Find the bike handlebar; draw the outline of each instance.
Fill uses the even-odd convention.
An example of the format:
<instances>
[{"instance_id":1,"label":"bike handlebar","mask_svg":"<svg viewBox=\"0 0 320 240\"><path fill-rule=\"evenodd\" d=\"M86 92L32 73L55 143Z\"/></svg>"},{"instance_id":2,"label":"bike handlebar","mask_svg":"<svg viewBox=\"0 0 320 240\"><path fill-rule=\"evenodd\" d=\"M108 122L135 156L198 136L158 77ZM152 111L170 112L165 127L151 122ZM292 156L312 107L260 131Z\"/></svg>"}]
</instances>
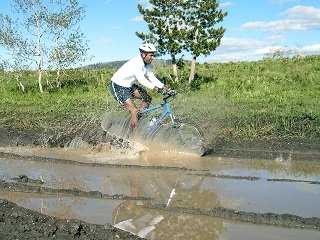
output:
<instances>
[{"instance_id":1,"label":"bike handlebar","mask_svg":"<svg viewBox=\"0 0 320 240\"><path fill-rule=\"evenodd\" d=\"M166 101L168 98L173 97L178 93L174 90L171 89L167 91L162 93L164 96L163 100Z\"/></svg>"},{"instance_id":2,"label":"bike handlebar","mask_svg":"<svg viewBox=\"0 0 320 240\"><path fill-rule=\"evenodd\" d=\"M158 88L157 92L163 95L175 95L176 93L176 91L172 89L162 88Z\"/></svg>"},{"instance_id":3,"label":"bike handlebar","mask_svg":"<svg viewBox=\"0 0 320 240\"><path fill-rule=\"evenodd\" d=\"M169 90L164 94L171 96L175 96L177 93L175 90L171 89Z\"/></svg>"}]
</instances>

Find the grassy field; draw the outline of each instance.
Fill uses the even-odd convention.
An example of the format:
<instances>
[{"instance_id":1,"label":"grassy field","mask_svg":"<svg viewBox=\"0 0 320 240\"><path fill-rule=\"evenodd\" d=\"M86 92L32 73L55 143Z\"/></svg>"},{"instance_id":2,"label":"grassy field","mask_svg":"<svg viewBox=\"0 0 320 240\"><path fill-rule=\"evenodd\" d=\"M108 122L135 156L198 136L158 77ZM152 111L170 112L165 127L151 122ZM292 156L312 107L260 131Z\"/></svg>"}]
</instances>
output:
<instances>
[{"instance_id":1,"label":"grassy field","mask_svg":"<svg viewBox=\"0 0 320 240\"><path fill-rule=\"evenodd\" d=\"M191 86L187 85L188 73L188 65L183 66L179 71L181 82L177 83L172 83L170 74L171 70L170 66L153 66L156 74L179 92L172 105L176 115L181 121L189 123L199 128L209 142L216 138L225 139L245 139L258 140L263 139L320 138L320 56L309 56L277 59L267 59L255 62L249 62L210 64L205 63L197 65L197 72L195 80ZM45 93L39 94L37 87L37 77L35 72L23 72L19 78L25 87L25 94L21 91L15 79L15 74L10 72L0 72L0 125L5 128L26 129L46 132L69 129L98 120L104 112L117 110L121 108L110 95L108 83L115 69L111 68L98 69L74 70L66 73L61 80L61 87L57 88L53 78L50 74L45 75L44 82ZM154 103L160 100L160 96L153 92Z\"/></svg>"}]
</instances>

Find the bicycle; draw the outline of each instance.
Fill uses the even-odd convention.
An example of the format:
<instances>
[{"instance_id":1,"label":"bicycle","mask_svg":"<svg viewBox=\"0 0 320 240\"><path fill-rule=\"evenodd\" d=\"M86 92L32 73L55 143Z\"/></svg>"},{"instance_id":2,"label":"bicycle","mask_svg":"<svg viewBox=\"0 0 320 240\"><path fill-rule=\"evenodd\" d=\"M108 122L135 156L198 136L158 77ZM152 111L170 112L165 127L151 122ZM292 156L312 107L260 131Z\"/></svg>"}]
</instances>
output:
<instances>
[{"instance_id":1,"label":"bicycle","mask_svg":"<svg viewBox=\"0 0 320 240\"><path fill-rule=\"evenodd\" d=\"M148 108L139 110L139 121L137 127L132 131L130 124L130 116L124 112L114 112L108 113L103 117L102 124L102 128L107 132L124 139L131 140L145 144L153 144L158 147L162 147L166 149L173 148L179 148L178 152L194 152L198 155L202 156L205 152L203 145L203 139L201 134L194 126L178 122L170 106L170 102L178 93L174 90L170 90L164 93L163 102L148 107ZM162 110L161 114L156 114L156 110Z\"/></svg>"},{"instance_id":2,"label":"bicycle","mask_svg":"<svg viewBox=\"0 0 320 240\"><path fill-rule=\"evenodd\" d=\"M175 122L175 116L170 107L170 104L169 99L175 97L177 93L176 92L175 90L170 90L164 93L164 95L163 102L149 107L145 109L141 109L138 113L139 117L141 118L145 114L158 109L163 108L163 110L162 114L158 118L154 117L151 118L148 125L148 134L154 134L169 115L170 119L170 123L174 126Z\"/></svg>"},{"instance_id":3,"label":"bicycle","mask_svg":"<svg viewBox=\"0 0 320 240\"><path fill-rule=\"evenodd\" d=\"M138 112L142 119L139 120L138 128L138 132L140 136L144 139L153 141L158 145L163 145L171 147L173 146L180 147L185 146L183 147L188 148L182 151L191 150L202 156L205 152L203 145L203 140L202 135L194 126L184 123L179 122L176 118L170 106L170 99L174 98L178 93L174 90L170 90L164 93L163 102L149 107L145 109L142 109ZM163 109L160 115L147 116L151 114L148 114L159 109Z\"/></svg>"}]
</instances>

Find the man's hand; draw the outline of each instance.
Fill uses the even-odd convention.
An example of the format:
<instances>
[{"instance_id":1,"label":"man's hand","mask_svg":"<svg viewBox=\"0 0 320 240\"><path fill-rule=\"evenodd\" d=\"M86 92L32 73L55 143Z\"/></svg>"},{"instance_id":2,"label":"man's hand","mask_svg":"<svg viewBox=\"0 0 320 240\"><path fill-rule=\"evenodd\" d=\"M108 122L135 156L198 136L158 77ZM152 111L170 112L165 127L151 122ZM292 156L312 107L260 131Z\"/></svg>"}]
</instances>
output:
<instances>
[{"instance_id":1,"label":"man's hand","mask_svg":"<svg viewBox=\"0 0 320 240\"><path fill-rule=\"evenodd\" d=\"M155 85L154 90L155 91L161 94L166 94L168 92L169 88L168 87L164 85L163 88L156 87Z\"/></svg>"},{"instance_id":2,"label":"man's hand","mask_svg":"<svg viewBox=\"0 0 320 240\"><path fill-rule=\"evenodd\" d=\"M168 86L164 85L163 88L165 93L167 93L171 90L170 89Z\"/></svg>"},{"instance_id":3,"label":"man's hand","mask_svg":"<svg viewBox=\"0 0 320 240\"><path fill-rule=\"evenodd\" d=\"M177 94L176 90L170 89L169 89L167 93L167 94L171 96L175 96Z\"/></svg>"},{"instance_id":4,"label":"man's hand","mask_svg":"<svg viewBox=\"0 0 320 240\"><path fill-rule=\"evenodd\" d=\"M158 91L157 92L163 95L168 95L172 96L176 95L176 91L171 89L167 87L163 87L165 88L158 88Z\"/></svg>"},{"instance_id":5,"label":"man's hand","mask_svg":"<svg viewBox=\"0 0 320 240\"><path fill-rule=\"evenodd\" d=\"M157 92L163 95L167 94L168 90L167 88L159 88L158 87Z\"/></svg>"},{"instance_id":6,"label":"man's hand","mask_svg":"<svg viewBox=\"0 0 320 240\"><path fill-rule=\"evenodd\" d=\"M156 92L159 92L159 88L156 86L152 89Z\"/></svg>"}]
</instances>

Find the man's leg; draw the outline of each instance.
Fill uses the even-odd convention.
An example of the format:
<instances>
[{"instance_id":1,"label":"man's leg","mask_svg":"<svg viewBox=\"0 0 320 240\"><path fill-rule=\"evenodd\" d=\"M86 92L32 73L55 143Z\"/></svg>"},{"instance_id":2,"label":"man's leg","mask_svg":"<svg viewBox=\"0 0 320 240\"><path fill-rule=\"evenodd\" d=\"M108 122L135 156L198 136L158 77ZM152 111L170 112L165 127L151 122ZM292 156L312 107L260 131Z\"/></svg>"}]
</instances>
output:
<instances>
[{"instance_id":1,"label":"man's leg","mask_svg":"<svg viewBox=\"0 0 320 240\"><path fill-rule=\"evenodd\" d=\"M132 129L133 129L137 126L138 122L138 110L134 103L132 99L129 99L125 102L125 106L126 108L129 112L131 116L130 124Z\"/></svg>"},{"instance_id":2,"label":"man's leg","mask_svg":"<svg viewBox=\"0 0 320 240\"><path fill-rule=\"evenodd\" d=\"M150 104L152 98L151 97L144 89L140 88L139 89L135 89L133 92L134 99L135 98L137 98L142 100L141 105L140 103L139 109L141 109L148 108Z\"/></svg>"},{"instance_id":3,"label":"man's leg","mask_svg":"<svg viewBox=\"0 0 320 240\"><path fill-rule=\"evenodd\" d=\"M130 123L132 129L133 129L137 126L138 120L138 110L134 103L134 101L130 98L134 97L134 95L131 88L123 87L111 81L110 86L110 90L115 99L122 105L127 109L131 116Z\"/></svg>"}]
</instances>

